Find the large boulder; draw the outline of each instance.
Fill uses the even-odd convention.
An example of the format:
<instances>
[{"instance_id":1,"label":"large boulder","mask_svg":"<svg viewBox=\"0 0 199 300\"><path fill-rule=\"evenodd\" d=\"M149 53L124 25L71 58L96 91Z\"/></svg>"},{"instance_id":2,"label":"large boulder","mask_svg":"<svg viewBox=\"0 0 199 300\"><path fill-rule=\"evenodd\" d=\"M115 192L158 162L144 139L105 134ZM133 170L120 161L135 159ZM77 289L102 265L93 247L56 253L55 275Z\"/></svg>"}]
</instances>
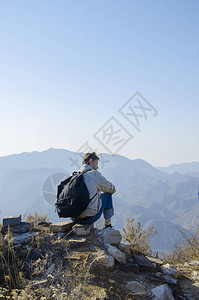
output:
<instances>
[{"instance_id":1,"label":"large boulder","mask_svg":"<svg viewBox=\"0 0 199 300\"><path fill-rule=\"evenodd\" d=\"M118 230L116 230L112 228L106 228L102 230L98 230L96 231L97 233L101 238L103 242L111 245L118 245L121 241L122 237L120 231Z\"/></svg>"},{"instance_id":2,"label":"large boulder","mask_svg":"<svg viewBox=\"0 0 199 300\"><path fill-rule=\"evenodd\" d=\"M126 258L125 253L121 252L120 250L113 246L109 244L107 244L105 243L104 245L108 253L109 254L115 258L119 263L126 263Z\"/></svg>"},{"instance_id":3,"label":"large boulder","mask_svg":"<svg viewBox=\"0 0 199 300\"><path fill-rule=\"evenodd\" d=\"M167 284L162 284L164 285L161 285L153 289L152 290L152 291L153 296L154 294L155 300L175 300L175 298L174 298L171 290Z\"/></svg>"}]
</instances>

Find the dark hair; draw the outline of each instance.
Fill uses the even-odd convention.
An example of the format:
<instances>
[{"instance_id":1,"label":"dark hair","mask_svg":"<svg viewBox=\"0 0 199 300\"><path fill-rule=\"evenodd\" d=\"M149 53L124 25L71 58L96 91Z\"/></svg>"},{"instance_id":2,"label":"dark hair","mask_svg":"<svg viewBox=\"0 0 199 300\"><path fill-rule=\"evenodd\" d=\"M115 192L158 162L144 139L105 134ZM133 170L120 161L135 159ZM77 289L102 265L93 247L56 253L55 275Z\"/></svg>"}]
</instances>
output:
<instances>
[{"instance_id":1,"label":"dark hair","mask_svg":"<svg viewBox=\"0 0 199 300\"><path fill-rule=\"evenodd\" d=\"M93 153L86 153L83 157L82 164L88 164L89 163L89 159L92 159L94 161L95 160L99 160L99 157L97 156L95 152L91 152Z\"/></svg>"}]
</instances>

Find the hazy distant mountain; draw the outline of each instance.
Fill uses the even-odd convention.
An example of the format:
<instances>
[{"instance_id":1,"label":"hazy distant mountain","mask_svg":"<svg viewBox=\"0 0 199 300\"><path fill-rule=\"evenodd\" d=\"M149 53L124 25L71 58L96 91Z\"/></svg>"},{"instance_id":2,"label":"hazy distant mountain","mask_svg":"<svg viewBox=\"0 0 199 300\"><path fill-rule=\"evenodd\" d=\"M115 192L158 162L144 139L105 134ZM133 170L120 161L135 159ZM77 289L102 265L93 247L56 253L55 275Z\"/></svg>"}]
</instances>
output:
<instances>
[{"instance_id":1,"label":"hazy distant mountain","mask_svg":"<svg viewBox=\"0 0 199 300\"><path fill-rule=\"evenodd\" d=\"M153 245L154 249L167 249L172 246L172 239L177 237L178 233L175 225L179 225L186 229L191 225L199 224L198 183L198 179L187 174L167 174L155 168L143 160L138 159L134 160L118 155L103 154L100 161L100 172L116 185L117 192L114 196L115 215L113 219L113 223L116 228L120 229L125 226L127 218L135 218L135 220L140 222L143 228L153 225L157 229L158 233L154 240ZM53 222L60 220L55 211L54 204L56 197L56 186L63 178L79 168L82 159L81 155L67 150L55 149L50 149L42 152L34 152L0 157L0 199L1 203L0 216L2 219L5 215L41 211L47 213Z\"/></svg>"},{"instance_id":2,"label":"hazy distant mountain","mask_svg":"<svg viewBox=\"0 0 199 300\"><path fill-rule=\"evenodd\" d=\"M35 151L30 153L26 152L19 154L15 154L7 156L0 156L0 177L3 175L7 174L12 171L17 170L29 170L35 168L61 168L65 169L70 168L69 157L73 157L74 153L70 151L62 149L58 149L50 148L51 149L41 152Z\"/></svg>"},{"instance_id":3,"label":"hazy distant mountain","mask_svg":"<svg viewBox=\"0 0 199 300\"><path fill-rule=\"evenodd\" d=\"M165 167L157 167L157 169L163 172L170 174L177 172L183 174L188 174L192 176L199 177L199 162L191 162L191 163L173 164L171 166Z\"/></svg>"}]
</instances>

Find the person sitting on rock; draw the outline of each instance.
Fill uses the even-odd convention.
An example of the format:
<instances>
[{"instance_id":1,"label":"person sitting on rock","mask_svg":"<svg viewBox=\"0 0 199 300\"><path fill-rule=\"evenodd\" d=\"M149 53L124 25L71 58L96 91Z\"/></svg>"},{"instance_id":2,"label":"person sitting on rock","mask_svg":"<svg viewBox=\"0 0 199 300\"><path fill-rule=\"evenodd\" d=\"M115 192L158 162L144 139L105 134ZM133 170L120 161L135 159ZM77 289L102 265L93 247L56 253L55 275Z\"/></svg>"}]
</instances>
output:
<instances>
[{"instance_id":1,"label":"person sitting on rock","mask_svg":"<svg viewBox=\"0 0 199 300\"><path fill-rule=\"evenodd\" d=\"M81 215L76 218L72 218L72 220L79 224L91 224L97 221L103 213L105 221L105 227L112 227L111 222L111 218L114 213L112 201L112 194L116 192L115 186L104 177L103 177L99 171L97 171L99 158L94 151L91 153L87 153L83 156L82 167L77 171L83 173L83 177L89 193L91 201L85 210L81 214Z\"/></svg>"}]
</instances>

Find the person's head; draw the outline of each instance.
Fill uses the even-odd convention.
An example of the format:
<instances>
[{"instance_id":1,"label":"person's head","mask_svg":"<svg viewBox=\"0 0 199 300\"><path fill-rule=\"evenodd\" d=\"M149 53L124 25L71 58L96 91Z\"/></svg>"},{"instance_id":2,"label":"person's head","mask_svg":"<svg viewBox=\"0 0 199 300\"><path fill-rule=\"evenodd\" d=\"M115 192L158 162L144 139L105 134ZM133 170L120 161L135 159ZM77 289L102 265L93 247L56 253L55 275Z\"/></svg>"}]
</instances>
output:
<instances>
[{"instance_id":1,"label":"person's head","mask_svg":"<svg viewBox=\"0 0 199 300\"><path fill-rule=\"evenodd\" d=\"M90 153L86 153L83 157L82 164L88 164L95 169L99 168L98 167L98 165L99 157L95 154L97 153L94 152Z\"/></svg>"}]
</instances>

